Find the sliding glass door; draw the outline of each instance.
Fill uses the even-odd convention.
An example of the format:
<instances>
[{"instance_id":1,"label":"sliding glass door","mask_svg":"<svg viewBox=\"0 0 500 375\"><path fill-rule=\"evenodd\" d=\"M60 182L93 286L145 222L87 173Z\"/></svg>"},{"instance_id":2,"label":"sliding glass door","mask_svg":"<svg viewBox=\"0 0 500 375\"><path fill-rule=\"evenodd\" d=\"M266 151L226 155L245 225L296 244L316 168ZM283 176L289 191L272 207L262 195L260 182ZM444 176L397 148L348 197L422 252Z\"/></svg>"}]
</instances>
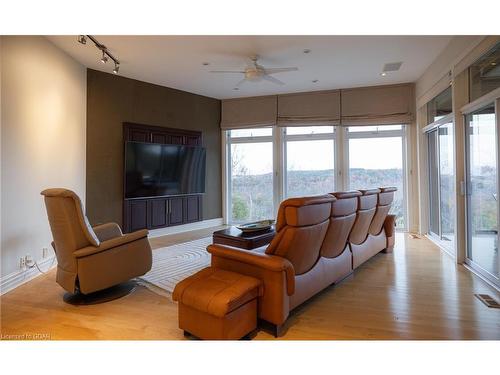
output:
<instances>
[{"instance_id":1,"label":"sliding glass door","mask_svg":"<svg viewBox=\"0 0 500 375\"><path fill-rule=\"evenodd\" d=\"M429 234L451 253L454 253L455 235L455 195L454 140L454 129L452 119L453 115L448 115L440 119L435 123L430 125L430 130L427 131L428 159L429 201Z\"/></svg>"},{"instance_id":2,"label":"sliding glass door","mask_svg":"<svg viewBox=\"0 0 500 375\"><path fill-rule=\"evenodd\" d=\"M499 281L498 232L498 217L499 213L498 200L498 120L495 114L495 104L491 104L466 115L467 168L467 262L486 277L498 285Z\"/></svg>"}]
</instances>

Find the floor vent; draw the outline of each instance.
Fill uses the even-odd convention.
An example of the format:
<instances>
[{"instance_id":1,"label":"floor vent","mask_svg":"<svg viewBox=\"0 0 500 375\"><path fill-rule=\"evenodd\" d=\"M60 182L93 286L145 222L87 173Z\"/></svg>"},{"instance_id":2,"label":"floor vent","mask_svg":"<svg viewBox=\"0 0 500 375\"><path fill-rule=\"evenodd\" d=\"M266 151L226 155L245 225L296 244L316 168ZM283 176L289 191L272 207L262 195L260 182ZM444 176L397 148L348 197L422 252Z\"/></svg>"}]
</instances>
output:
<instances>
[{"instance_id":1,"label":"floor vent","mask_svg":"<svg viewBox=\"0 0 500 375\"><path fill-rule=\"evenodd\" d=\"M500 308L500 304L493 298L489 295L483 294L475 294L476 297L480 300L487 306L491 308Z\"/></svg>"}]
</instances>

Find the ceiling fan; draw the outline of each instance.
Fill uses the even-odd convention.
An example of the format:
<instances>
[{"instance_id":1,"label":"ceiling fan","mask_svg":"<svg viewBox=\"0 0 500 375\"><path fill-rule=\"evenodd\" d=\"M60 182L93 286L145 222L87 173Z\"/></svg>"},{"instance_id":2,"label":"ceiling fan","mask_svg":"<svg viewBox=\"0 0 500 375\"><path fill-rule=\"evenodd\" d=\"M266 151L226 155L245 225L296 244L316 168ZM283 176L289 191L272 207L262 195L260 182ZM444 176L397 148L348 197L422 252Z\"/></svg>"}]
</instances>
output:
<instances>
[{"instance_id":1,"label":"ceiling fan","mask_svg":"<svg viewBox=\"0 0 500 375\"><path fill-rule=\"evenodd\" d=\"M249 82L259 82L263 80L271 82L280 85L286 84L272 76L272 74L294 71L298 71L298 67L276 68L266 68L258 64L259 55L255 55L250 58L252 64L243 70L222 70L210 71L210 73L235 74L244 74L244 78L237 83L236 86L242 85L241 84L246 81Z\"/></svg>"}]
</instances>

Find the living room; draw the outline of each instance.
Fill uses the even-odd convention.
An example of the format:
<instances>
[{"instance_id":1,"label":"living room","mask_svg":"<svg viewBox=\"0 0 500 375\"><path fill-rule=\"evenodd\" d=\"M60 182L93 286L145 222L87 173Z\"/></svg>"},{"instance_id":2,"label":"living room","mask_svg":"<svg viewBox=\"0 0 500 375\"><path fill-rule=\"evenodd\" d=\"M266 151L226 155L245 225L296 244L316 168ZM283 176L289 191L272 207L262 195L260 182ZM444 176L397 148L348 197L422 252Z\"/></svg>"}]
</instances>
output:
<instances>
[{"instance_id":1,"label":"living room","mask_svg":"<svg viewBox=\"0 0 500 375\"><path fill-rule=\"evenodd\" d=\"M1 113L0 263L1 341L54 340L182 340L192 344L201 340L274 340L411 340L493 340L492 352L500 337L500 259L498 255L498 195L500 79L500 36L478 27L448 35L442 31L387 35L351 35L338 32L245 32L236 28L219 36L179 27L155 33L133 28L124 33L112 26L105 32L82 34L35 28L31 35L20 35L19 26L0 31Z\"/></svg>"}]
</instances>

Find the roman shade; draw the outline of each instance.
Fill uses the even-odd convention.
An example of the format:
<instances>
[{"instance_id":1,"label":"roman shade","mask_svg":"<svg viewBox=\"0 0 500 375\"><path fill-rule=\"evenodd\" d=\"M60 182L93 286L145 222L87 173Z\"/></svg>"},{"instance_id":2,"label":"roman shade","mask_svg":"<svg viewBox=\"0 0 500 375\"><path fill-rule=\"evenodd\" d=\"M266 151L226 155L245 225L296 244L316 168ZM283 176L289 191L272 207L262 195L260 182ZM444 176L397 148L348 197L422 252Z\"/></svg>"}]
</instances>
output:
<instances>
[{"instance_id":1,"label":"roman shade","mask_svg":"<svg viewBox=\"0 0 500 375\"><path fill-rule=\"evenodd\" d=\"M336 125L340 124L340 90L334 90L332 91L321 91L282 95L278 95L278 115L277 122L279 126L293 126L316 125Z\"/></svg>"},{"instance_id":2,"label":"roman shade","mask_svg":"<svg viewBox=\"0 0 500 375\"><path fill-rule=\"evenodd\" d=\"M252 97L222 100L221 129L225 130L243 128L248 128L268 126L272 126L276 124L277 112L277 96L262 96L258 97Z\"/></svg>"},{"instance_id":3,"label":"roman shade","mask_svg":"<svg viewBox=\"0 0 500 375\"><path fill-rule=\"evenodd\" d=\"M368 125L381 125L408 124L413 121L414 113L414 88L413 84L402 84L400 85L392 85L345 89L341 90L341 124L345 126Z\"/></svg>"}]
</instances>

